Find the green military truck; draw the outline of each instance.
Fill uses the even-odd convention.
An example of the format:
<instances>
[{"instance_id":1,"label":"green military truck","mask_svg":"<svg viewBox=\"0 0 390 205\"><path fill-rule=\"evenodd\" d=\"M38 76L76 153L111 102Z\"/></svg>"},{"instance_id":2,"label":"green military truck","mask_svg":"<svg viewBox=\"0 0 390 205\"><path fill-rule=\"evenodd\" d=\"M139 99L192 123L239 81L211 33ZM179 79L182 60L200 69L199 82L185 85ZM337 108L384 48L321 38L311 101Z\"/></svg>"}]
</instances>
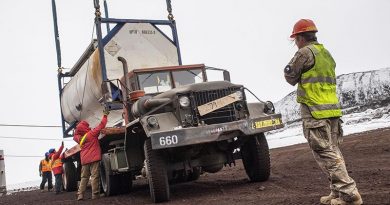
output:
<instances>
[{"instance_id":1,"label":"green military truck","mask_svg":"<svg viewBox=\"0 0 390 205\"><path fill-rule=\"evenodd\" d=\"M101 16L99 0L94 0L97 39L93 39L83 54L74 66L68 69L62 67L59 49L59 38L56 38L58 65L58 82L60 93L61 113L64 137L72 137L73 131L79 121L87 120L92 127L98 124L102 116L102 109L109 109L110 113L107 126L99 138L102 151L102 159L100 167L102 190L107 196L130 192L133 180L140 176L148 177L151 198L155 203L170 200L170 184L197 180L203 172L216 173L226 165L235 165L236 160L242 159L247 174L250 180L255 182L268 180L270 173L270 157L265 132L283 127L280 113L276 114L272 103L262 101L251 103L247 102L247 95L252 93L242 85L231 83L229 71L208 67L202 64L192 65L182 65L175 21L171 12L170 0L167 1L169 15L167 20L151 20L115 19ZM64 186L67 191L77 190L77 182L80 178L80 147L76 145L65 152L64 173ZM58 37L56 9L54 0L52 0L56 37ZM107 28L106 36L102 36L102 24L114 25L114 29ZM163 32L162 26L169 27L173 33L169 35ZM211 80L211 73L219 73L221 77Z\"/></svg>"}]
</instances>

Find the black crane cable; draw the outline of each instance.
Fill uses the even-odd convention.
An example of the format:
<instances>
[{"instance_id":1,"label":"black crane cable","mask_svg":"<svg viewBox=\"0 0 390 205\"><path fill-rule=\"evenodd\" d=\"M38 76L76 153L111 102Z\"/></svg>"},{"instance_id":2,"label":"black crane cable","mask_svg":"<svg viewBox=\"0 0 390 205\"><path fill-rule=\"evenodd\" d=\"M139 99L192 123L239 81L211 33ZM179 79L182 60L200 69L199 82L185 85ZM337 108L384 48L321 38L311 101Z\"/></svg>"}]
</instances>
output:
<instances>
[{"instance_id":1,"label":"black crane cable","mask_svg":"<svg viewBox=\"0 0 390 205\"><path fill-rule=\"evenodd\" d=\"M61 141L72 141L72 140L56 139L50 138L34 137L15 137L11 136L13 137L9 136L0 136L0 138L7 139L16 139L31 140L54 140L58 141L56 140Z\"/></svg>"},{"instance_id":2,"label":"black crane cable","mask_svg":"<svg viewBox=\"0 0 390 205\"><path fill-rule=\"evenodd\" d=\"M26 127L41 128L61 128L61 126L53 125L42 125L26 124L0 124L0 127Z\"/></svg>"}]
</instances>

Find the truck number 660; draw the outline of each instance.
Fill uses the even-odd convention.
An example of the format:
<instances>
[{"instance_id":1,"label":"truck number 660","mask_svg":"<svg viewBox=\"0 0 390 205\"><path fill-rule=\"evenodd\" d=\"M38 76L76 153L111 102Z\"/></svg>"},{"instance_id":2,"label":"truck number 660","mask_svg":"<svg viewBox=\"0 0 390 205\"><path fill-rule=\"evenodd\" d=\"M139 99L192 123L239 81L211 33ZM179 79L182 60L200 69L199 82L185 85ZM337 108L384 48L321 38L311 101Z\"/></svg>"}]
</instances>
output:
<instances>
[{"instance_id":1,"label":"truck number 660","mask_svg":"<svg viewBox=\"0 0 390 205\"><path fill-rule=\"evenodd\" d=\"M161 137L159 138L159 142L161 146L166 146L173 145L178 143L178 139L177 135L171 135L173 136L169 136Z\"/></svg>"}]
</instances>

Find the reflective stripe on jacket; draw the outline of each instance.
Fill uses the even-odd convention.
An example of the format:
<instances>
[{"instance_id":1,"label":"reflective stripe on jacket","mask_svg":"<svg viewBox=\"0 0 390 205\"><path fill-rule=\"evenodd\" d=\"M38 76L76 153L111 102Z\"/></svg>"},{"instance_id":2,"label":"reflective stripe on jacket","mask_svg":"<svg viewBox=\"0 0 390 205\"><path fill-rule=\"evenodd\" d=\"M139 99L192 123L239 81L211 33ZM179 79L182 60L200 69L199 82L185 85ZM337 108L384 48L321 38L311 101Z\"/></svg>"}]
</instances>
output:
<instances>
[{"instance_id":1,"label":"reflective stripe on jacket","mask_svg":"<svg viewBox=\"0 0 390 205\"><path fill-rule=\"evenodd\" d=\"M329 52L324 48L322 44L311 44L307 47L313 52L315 59L315 63L313 67L309 70L301 75L301 79L298 85L297 94L297 102L305 104L308 106L313 117L317 119L321 119L333 117L338 117L342 116L341 107L338 100L336 90L336 79L335 70L336 64L333 58Z\"/></svg>"},{"instance_id":2,"label":"reflective stripe on jacket","mask_svg":"<svg viewBox=\"0 0 390 205\"><path fill-rule=\"evenodd\" d=\"M52 164L52 167L53 169L57 167L62 167L63 164L61 159L60 158L56 159Z\"/></svg>"},{"instance_id":3,"label":"reflective stripe on jacket","mask_svg":"<svg viewBox=\"0 0 390 205\"><path fill-rule=\"evenodd\" d=\"M80 144L80 148L82 148L84 141L85 143L86 137L88 133L87 133L85 134L84 134L80 141L79 146Z\"/></svg>"},{"instance_id":4,"label":"reflective stripe on jacket","mask_svg":"<svg viewBox=\"0 0 390 205\"><path fill-rule=\"evenodd\" d=\"M63 146L61 146L58 151L51 155L52 171L54 175L61 174L63 173L62 162L63 154L61 154L63 149Z\"/></svg>"},{"instance_id":5,"label":"reflective stripe on jacket","mask_svg":"<svg viewBox=\"0 0 390 205\"><path fill-rule=\"evenodd\" d=\"M47 172L52 170L51 167L51 161L49 160L47 161L44 159L45 160L41 160L41 171L43 172Z\"/></svg>"}]
</instances>

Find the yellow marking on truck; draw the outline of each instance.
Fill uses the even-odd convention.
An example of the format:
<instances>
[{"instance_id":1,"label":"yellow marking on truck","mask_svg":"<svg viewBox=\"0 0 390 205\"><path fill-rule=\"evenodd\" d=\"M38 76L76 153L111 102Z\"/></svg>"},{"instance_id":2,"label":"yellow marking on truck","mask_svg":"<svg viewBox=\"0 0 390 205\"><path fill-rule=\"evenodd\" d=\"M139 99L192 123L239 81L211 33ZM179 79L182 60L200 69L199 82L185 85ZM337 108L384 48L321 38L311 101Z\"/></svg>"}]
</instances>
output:
<instances>
[{"instance_id":1,"label":"yellow marking on truck","mask_svg":"<svg viewBox=\"0 0 390 205\"><path fill-rule=\"evenodd\" d=\"M278 125L282 124L281 123L281 119L279 118L275 119L272 119L260 121L254 122L252 124L252 129L257 129L267 127Z\"/></svg>"}]
</instances>

